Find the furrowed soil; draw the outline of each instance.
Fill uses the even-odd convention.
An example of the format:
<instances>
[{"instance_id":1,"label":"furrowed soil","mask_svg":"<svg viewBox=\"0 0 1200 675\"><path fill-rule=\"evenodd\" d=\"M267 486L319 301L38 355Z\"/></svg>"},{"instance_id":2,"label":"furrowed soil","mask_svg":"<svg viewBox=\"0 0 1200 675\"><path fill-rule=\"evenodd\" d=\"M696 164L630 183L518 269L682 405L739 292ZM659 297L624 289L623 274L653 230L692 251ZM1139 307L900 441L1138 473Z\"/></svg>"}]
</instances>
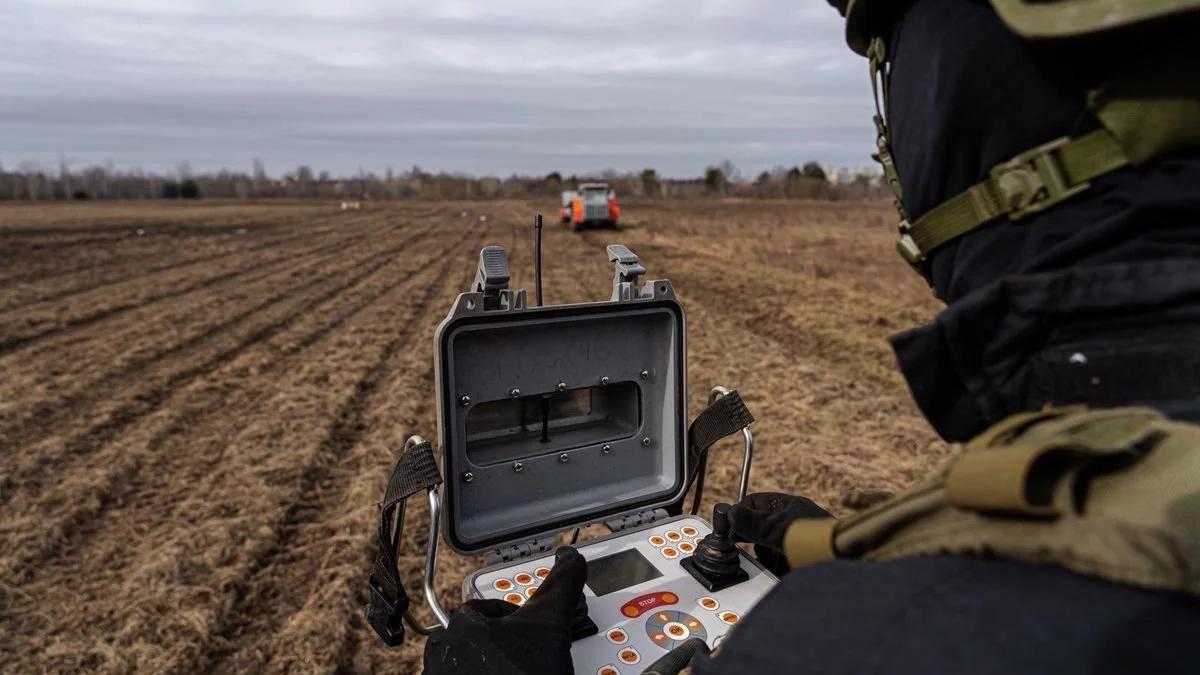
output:
<instances>
[{"instance_id":1,"label":"furrowed soil","mask_svg":"<svg viewBox=\"0 0 1200 675\"><path fill-rule=\"evenodd\" d=\"M436 438L432 334L457 293L468 289L481 245L498 243L510 250L514 287L532 289L531 216L558 210L549 202L431 202L376 205L345 213L328 204L103 204L0 207L0 672L417 672L422 641L385 649L360 617L374 548L376 508L399 450L410 433ZM688 311L690 410L695 415L716 383L739 389L756 418L752 490L806 494L837 512L851 490L898 490L938 465L947 452L912 405L885 338L931 318L938 304L893 251L890 207L884 203L734 202L628 202L621 231L573 232L548 221L543 249L546 304L608 299L612 274L604 246L623 242L640 256L651 278L669 278ZM703 511L736 492L741 443L731 439L712 449ZM400 563L415 592L424 556L426 505L413 499ZM460 580L482 561L443 553L437 586L444 605L457 606Z\"/></svg>"}]
</instances>

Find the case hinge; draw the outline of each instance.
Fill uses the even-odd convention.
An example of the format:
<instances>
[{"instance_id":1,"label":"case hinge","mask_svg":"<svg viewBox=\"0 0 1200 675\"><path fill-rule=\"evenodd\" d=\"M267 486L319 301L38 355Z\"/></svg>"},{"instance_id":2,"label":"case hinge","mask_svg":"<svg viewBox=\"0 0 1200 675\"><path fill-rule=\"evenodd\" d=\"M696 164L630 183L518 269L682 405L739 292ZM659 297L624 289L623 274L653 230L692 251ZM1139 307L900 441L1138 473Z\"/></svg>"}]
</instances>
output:
<instances>
[{"instance_id":1,"label":"case hinge","mask_svg":"<svg viewBox=\"0 0 1200 675\"><path fill-rule=\"evenodd\" d=\"M610 531L615 532L653 522L665 518L669 515L666 510L662 508L649 510L632 513L621 517L609 520L605 520L604 523Z\"/></svg>"},{"instance_id":2,"label":"case hinge","mask_svg":"<svg viewBox=\"0 0 1200 675\"><path fill-rule=\"evenodd\" d=\"M534 539L506 546L489 552L485 554L486 565L491 565L529 557L550 551L554 543L554 537L546 537L539 539Z\"/></svg>"}]
</instances>

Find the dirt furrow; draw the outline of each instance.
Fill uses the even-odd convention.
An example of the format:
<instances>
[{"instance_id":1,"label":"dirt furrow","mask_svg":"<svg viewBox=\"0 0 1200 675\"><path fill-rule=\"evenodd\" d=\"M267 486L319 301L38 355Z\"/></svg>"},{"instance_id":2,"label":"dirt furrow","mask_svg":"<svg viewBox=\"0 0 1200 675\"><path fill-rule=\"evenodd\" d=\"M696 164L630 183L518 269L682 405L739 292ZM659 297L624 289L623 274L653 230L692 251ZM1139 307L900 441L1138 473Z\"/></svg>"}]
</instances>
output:
<instances>
[{"instance_id":1,"label":"dirt furrow","mask_svg":"<svg viewBox=\"0 0 1200 675\"><path fill-rule=\"evenodd\" d=\"M68 276L72 282L94 282L97 275L112 267L122 267L124 271L144 263L166 236L153 230L139 235L132 239L126 224L109 239L120 240L126 250L113 251L111 246L96 246L97 242L88 242L87 250L73 254L65 250L69 242L55 241L48 243L35 236L27 247L7 250L15 263L0 280L0 285L14 291L19 285L44 286ZM257 235L268 234L288 226L301 226L306 229L317 228L334 221L334 217L318 219L302 214L275 214L270 217L242 221L232 232L220 230L220 240L214 241L211 235L190 237L191 243L208 249L200 255L173 262L177 264L195 263L255 248L264 248L285 243L300 235L288 235L263 242ZM164 269L160 266L151 266L139 270L142 274ZM220 249L215 254L210 251L214 248ZM231 251L227 244L234 244Z\"/></svg>"},{"instance_id":2,"label":"dirt furrow","mask_svg":"<svg viewBox=\"0 0 1200 675\"><path fill-rule=\"evenodd\" d=\"M347 279L323 289L314 297L305 300L295 307L287 307L283 315L243 335L228 347L213 349L195 349L206 358L164 375L162 379L123 398L132 399L118 407L101 421L63 443L59 451L38 450L21 457L33 463L19 466L5 475L0 484L4 489L5 504L25 493L38 493L45 481L61 469L55 463L65 456L67 462L87 462L89 453L95 448L109 442L123 430L164 405L174 390L197 378L208 374L249 347L285 329L315 307L327 301L393 261L393 256L402 251L417 237L428 234L430 228L398 245L389 247L355 266L356 272ZM319 288L329 281L329 277L317 277L281 294L281 298L265 304L271 306L277 305L299 292ZM247 314L244 322L251 323L264 313L260 311Z\"/></svg>"},{"instance_id":3,"label":"dirt furrow","mask_svg":"<svg viewBox=\"0 0 1200 675\"><path fill-rule=\"evenodd\" d=\"M61 367L40 377L37 390L24 390L21 394L36 401L33 406L22 408L14 403L0 418L0 436L6 439L1 445L19 445L39 429L54 428L67 416L77 416L93 404L145 377L150 367L193 350L293 294L324 281L320 275L305 276L305 271L318 269L329 260L345 261L352 267L373 262L382 257L378 252L355 262L351 257L359 246L337 242L280 262L256 268L257 273L240 279L235 297L211 293L187 304L178 303L167 311L155 313L149 321L134 316L129 331L103 333L103 342L80 340L77 349L54 348L52 352L57 359L67 358L73 369ZM24 355L21 364L11 371L19 379L21 370L45 373L38 359L49 347ZM262 298L248 307L238 307L236 300ZM106 371L94 375L85 369L108 366ZM67 382L79 384L65 392L59 393ZM162 331L162 325L171 325L172 331ZM261 290L254 288L258 282L264 282ZM155 341L163 342L164 346L156 348ZM401 245L411 242L412 238L402 240ZM412 236L422 236L428 229Z\"/></svg>"},{"instance_id":4,"label":"dirt furrow","mask_svg":"<svg viewBox=\"0 0 1200 675\"><path fill-rule=\"evenodd\" d=\"M0 282L7 290L6 297L0 304L0 312L16 311L28 306L67 300L74 296L120 285L132 281L145 281L156 275L208 264L214 261L226 261L232 256L238 256L310 239L329 230L314 229L239 248L221 249L160 264L147 263L157 252L147 252L82 269L64 271L54 275L24 281ZM61 285L53 282L61 278Z\"/></svg>"},{"instance_id":5,"label":"dirt furrow","mask_svg":"<svg viewBox=\"0 0 1200 675\"><path fill-rule=\"evenodd\" d=\"M117 259L104 261L89 268L72 265L72 258L66 257L65 262L69 267L50 276L37 277L24 284L0 280L0 287L7 287L6 297L0 301L0 312L36 304L64 300L79 294L120 285L132 281L151 281L154 276L169 273L215 261L228 262L231 257L269 250L341 232L366 220L378 219L381 215L373 213L340 213L311 218L295 217L270 227L247 223L222 236L233 241L237 246L213 247L212 236L192 237L183 242L175 241L175 237L149 236L154 240L137 252ZM196 253L192 248L201 248L205 253L170 260L164 264L156 264L161 257L177 258L181 251ZM258 235L271 234L285 227L290 228L287 234L262 242ZM436 215L438 208L412 214L411 221ZM346 241L360 241L364 235L359 234ZM246 242L239 241L242 230L246 232ZM53 250L56 257L63 257L56 245ZM61 286L53 280L62 278Z\"/></svg>"},{"instance_id":6,"label":"dirt furrow","mask_svg":"<svg viewBox=\"0 0 1200 675\"><path fill-rule=\"evenodd\" d=\"M210 265L200 268L198 279L190 279L187 271L188 265L169 269L168 273L180 273L178 278L165 279L153 278L144 280L136 275L113 284L131 283L134 297L113 302L111 296L120 297L120 292L108 290L109 284L88 288L68 295L77 299L74 304L58 305L59 298L54 298L4 312L0 316L0 326L4 327L3 337L0 337L0 356L32 343L76 331L141 307L181 297L191 293L235 282L241 276L254 272L257 268L250 264L287 266L295 252L285 250L273 251L265 259L251 259L243 260L235 255L223 258L216 271ZM336 248L338 242L331 242L326 248ZM256 258L260 255L257 251L249 251Z\"/></svg>"},{"instance_id":7,"label":"dirt furrow","mask_svg":"<svg viewBox=\"0 0 1200 675\"><path fill-rule=\"evenodd\" d=\"M183 414L149 439L145 453L121 453L116 462L107 463L98 475L90 474L81 489L72 491L73 501L59 517L36 523L35 535L22 542L20 555L13 555L6 566L16 570L51 554L51 548L60 551L74 539L88 535L84 523L102 516L110 505L121 502L131 489L134 476L146 461L146 457L153 455L165 441L194 426L214 412L220 411L229 402L222 397L218 397L198 409L186 409ZM410 270L376 288L371 288L365 297L348 304L341 301L346 288L337 294L315 302L308 308L315 310L326 304L337 304L325 311L315 313L317 326L299 331L301 335L292 342L276 346L266 344L272 336L263 334L263 340L249 347L269 352L269 360L256 362L254 373L261 378L275 371L280 363L298 354L371 304L409 282L416 274L417 270ZM176 399L175 393L185 385L171 388L171 398ZM446 250L457 248L459 242L453 242ZM172 400L172 408L178 405L178 401Z\"/></svg>"}]
</instances>

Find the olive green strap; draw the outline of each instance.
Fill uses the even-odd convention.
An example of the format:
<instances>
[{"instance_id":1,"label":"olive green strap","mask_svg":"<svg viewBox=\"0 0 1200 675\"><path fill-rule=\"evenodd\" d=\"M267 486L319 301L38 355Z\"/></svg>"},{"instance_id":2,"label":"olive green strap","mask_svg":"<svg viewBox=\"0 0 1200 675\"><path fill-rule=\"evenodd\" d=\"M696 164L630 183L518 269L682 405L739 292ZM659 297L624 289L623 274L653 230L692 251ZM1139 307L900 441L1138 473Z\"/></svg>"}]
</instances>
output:
<instances>
[{"instance_id":1,"label":"olive green strap","mask_svg":"<svg viewBox=\"0 0 1200 675\"><path fill-rule=\"evenodd\" d=\"M912 223L902 237L899 248L907 260L914 265L921 264L932 250L994 219L1005 216L1014 221L1044 210L1087 189L1089 180L1130 164L1128 158L1115 138L1106 130L1100 129L1077 138L1063 137L1022 153L992 169L990 177L940 204Z\"/></svg>"}]
</instances>

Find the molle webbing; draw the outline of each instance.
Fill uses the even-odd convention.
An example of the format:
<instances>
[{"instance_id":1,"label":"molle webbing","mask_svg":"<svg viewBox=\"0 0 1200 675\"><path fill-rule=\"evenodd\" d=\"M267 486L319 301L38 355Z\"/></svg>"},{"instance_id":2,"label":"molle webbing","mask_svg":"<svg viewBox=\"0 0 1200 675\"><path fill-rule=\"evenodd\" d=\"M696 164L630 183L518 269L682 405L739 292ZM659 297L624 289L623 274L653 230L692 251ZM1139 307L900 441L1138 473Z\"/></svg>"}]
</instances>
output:
<instances>
[{"instance_id":1,"label":"molle webbing","mask_svg":"<svg viewBox=\"0 0 1200 675\"><path fill-rule=\"evenodd\" d=\"M1200 595L1200 426L1169 421L1153 410L1136 408L1090 411L1068 408L1014 416L976 438L934 478L874 508L818 528L813 523L795 523L785 537L786 552L792 566L838 557L883 560L924 555L988 555L1034 564L1047 564L1129 585Z\"/></svg>"}]
</instances>

